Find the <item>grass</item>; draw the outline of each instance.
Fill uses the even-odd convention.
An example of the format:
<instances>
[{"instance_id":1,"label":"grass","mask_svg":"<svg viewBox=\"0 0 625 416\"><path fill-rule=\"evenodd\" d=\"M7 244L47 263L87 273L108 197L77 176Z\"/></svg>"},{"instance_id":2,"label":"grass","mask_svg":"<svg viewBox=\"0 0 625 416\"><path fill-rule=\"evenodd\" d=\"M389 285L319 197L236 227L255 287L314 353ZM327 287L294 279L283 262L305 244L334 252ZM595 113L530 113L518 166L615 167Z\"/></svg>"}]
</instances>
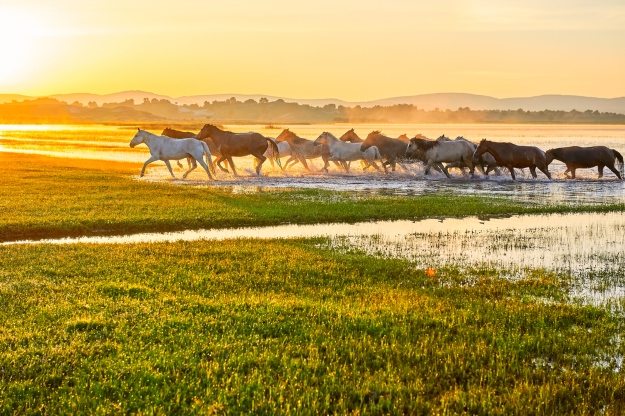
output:
<instances>
[{"instance_id":1,"label":"grass","mask_svg":"<svg viewBox=\"0 0 625 416\"><path fill-rule=\"evenodd\" d=\"M174 186L166 183L152 183L133 180L140 168L136 164L70 159L57 159L43 156L0 153L0 164L7 166L0 191L0 241L7 241L19 239L164 231L177 231L187 229L274 225L284 223L319 223L422 218L442 216L493 215L582 211L603 211L624 210L623 204L595 206L531 206L502 198L445 194L412 197L398 196L360 196L351 193L316 190L286 190L236 195L226 188Z\"/></svg>"},{"instance_id":2,"label":"grass","mask_svg":"<svg viewBox=\"0 0 625 416\"><path fill-rule=\"evenodd\" d=\"M460 272L451 266L430 277L407 261L374 258L358 252L341 253L327 249L328 240L246 240L187 242L139 245L0 246L0 413L175 413L182 414L259 413L482 414L621 414L625 409L625 378L615 359L625 348L618 343L621 321L603 309L567 303L567 279L536 269L514 283L498 277L500 271L486 268Z\"/></svg>"}]
</instances>

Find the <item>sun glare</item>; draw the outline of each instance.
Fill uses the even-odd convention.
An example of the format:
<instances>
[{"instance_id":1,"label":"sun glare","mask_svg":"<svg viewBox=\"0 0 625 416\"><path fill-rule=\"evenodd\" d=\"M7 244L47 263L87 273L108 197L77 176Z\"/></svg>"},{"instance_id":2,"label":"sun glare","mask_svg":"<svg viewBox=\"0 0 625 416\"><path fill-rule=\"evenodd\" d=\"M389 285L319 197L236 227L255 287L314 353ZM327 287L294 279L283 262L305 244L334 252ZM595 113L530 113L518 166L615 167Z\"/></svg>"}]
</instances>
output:
<instances>
[{"instance_id":1,"label":"sun glare","mask_svg":"<svg viewBox=\"0 0 625 416\"><path fill-rule=\"evenodd\" d=\"M19 81L21 76L28 67L35 63L37 44L37 39L41 34L41 27L38 23L36 18L24 12L11 9L0 8L0 85L5 86L9 86L14 82Z\"/></svg>"}]
</instances>

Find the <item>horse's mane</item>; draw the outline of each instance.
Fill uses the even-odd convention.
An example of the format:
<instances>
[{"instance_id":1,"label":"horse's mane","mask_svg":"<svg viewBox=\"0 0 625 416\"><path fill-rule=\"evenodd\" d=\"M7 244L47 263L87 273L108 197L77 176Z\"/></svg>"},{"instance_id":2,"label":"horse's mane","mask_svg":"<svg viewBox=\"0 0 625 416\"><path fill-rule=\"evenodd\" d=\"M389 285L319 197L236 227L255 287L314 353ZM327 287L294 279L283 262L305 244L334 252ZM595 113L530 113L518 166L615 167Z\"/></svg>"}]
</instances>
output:
<instances>
[{"instance_id":1,"label":"horse's mane","mask_svg":"<svg viewBox=\"0 0 625 416\"><path fill-rule=\"evenodd\" d=\"M416 137L412 139L411 138L411 142L415 143L419 148L426 151L431 149L440 145L440 144L441 143L436 141L423 139Z\"/></svg>"}]
</instances>

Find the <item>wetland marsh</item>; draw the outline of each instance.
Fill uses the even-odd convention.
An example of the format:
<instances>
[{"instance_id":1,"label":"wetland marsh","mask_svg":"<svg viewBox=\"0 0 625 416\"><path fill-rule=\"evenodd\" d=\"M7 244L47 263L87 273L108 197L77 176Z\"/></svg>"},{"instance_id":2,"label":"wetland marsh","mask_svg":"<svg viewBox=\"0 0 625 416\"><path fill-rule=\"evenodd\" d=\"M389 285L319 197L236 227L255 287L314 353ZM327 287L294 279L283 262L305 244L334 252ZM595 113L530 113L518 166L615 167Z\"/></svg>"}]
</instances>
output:
<instances>
[{"instance_id":1,"label":"wetland marsh","mask_svg":"<svg viewBox=\"0 0 625 416\"><path fill-rule=\"evenodd\" d=\"M52 242L0 245L0 409L5 413L103 412L108 413L306 413L306 408L328 413L621 414L625 409L625 381L623 377L623 289L625 237L623 182L593 179L590 171L579 181L520 181L490 179L479 184L463 177L450 182L419 178L418 171L400 173L394 178L403 184L392 190L392 180L378 174L285 176L277 172L258 178L223 178L210 184L194 172L187 181L165 179L164 168L153 168L143 181L136 177L146 155L126 148L133 131L110 126L93 129L35 129L0 133L0 160L7 168L0 192L0 229L1 241L176 232L168 241L141 240L133 242L86 240L59 245ZM625 144L622 126L525 127L516 131L518 141L577 142L582 136L622 150ZM512 138L514 127L482 126L473 132ZM202 227L219 238L180 241ZM440 130L441 126L419 126L421 134ZM311 232L303 234L296 224L307 224ZM453 135L456 126L445 126L444 134ZM304 132L320 126L300 126Z\"/></svg>"}]
</instances>

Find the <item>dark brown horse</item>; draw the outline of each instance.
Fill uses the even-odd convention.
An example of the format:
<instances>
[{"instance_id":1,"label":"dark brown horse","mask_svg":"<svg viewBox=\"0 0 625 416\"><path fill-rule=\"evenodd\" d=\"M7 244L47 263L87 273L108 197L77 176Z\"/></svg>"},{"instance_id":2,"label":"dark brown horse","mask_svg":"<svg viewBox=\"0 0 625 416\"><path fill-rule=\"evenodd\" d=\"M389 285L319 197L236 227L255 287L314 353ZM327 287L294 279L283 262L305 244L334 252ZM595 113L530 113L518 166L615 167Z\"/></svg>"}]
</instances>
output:
<instances>
[{"instance_id":1,"label":"dark brown horse","mask_svg":"<svg viewBox=\"0 0 625 416\"><path fill-rule=\"evenodd\" d=\"M566 174L571 171L572 179L575 179L576 169L598 167L598 177L602 178L604 167L608 167L620 180L624 176L624 163L623 156L618 152L605 146L582 147L576 146L551 149L546 152L546 162L548 166L554 159L561 161L567 166ZM615 159L618 160L618 165L620 172L615 169Z\"/></svg>"},{"instance_id":2,"label":"dark brown horse","mask_svg":"<svg viewBox=\"0 0 625 416\"><path fill-rule=\"evenodd\" d=\"M386 159L383 164L385 166L391 165L393 171L395 171L396 164L398 159L405 159L408 144L401 140L385 136L379 131L372 131L367 137L361 145L361 150L363 152L372 146L376 146L384 159Z\"/></svg>"},{"instance_id":3,"label":"dark brown horse","mask_svg":"<svg viewBox=\"0 0 625 416\"><path fill-rule=\"evenodd\" d=\"M199 141L210 137L221 153L216 163L226 159L232 168L234 175L238 176L233 162L232 157L240 157L250 155L255 156L255 171L259 176L262 165L267 158L263 155L270 144L274 149L274 161L281 167L277 143L272 139L255 132L243 133L235 133L222 130L211 124L205 124L196 137Z\"/></svg>"},{"instance_id":4,"label":"dark brown horse","mask_svg":"<svg viewBox=\"0 0 625 416\"><path fill-rule=\"evenodd\" d=\"M285 141L289 143L293 155L287 161L284 167L285 171L289 164L293 165L299 162L310 172L306 159L313 159L321 157L324 162L324 167L321 169L327 172L329 164L328 158L331 156L327 145L315 146L313 141L299 137L288 129L284 129L276 139L277 142ZM340 167L343 165L335 162L336 167Z\"/></svg>"},{"instance_id":5,"label":"dark brown horse","mask_svg":"<svg viewBox=\"0 0 625 416\"><path fill-rule=\"evenodd\" d=\"M184 131L179 131L168 127L163 130L161 135L176 139L192 138L196 138L197 134L192 132ZM208 146L212 156L217 158L221 156L221 154L218 148L210 138L207 138L203 140ZM217 167L217 159L215 159L213 163L213 167ZM223 167L219 163L219 167L223 170L227 171L227 169ZM182 167L181 162L177 161L179 167L183 168ZM190 158L186 158L190 167Z\"/></svg>"},{"instance_id":6,"label":"dark brown horse","mask_svg":"<svg viewBox=\"0 0 625 416\"><path fill-rule=\"evenodd\" d=\"M493 156L498 166L506 167L510 171L512 179L516 180L514 168L524 168L528 167L533 177L537 179L536 168L543 172L551 180L551 176L548 170L545 153L540 149L534 146L521 146L505 142L494 142L484 139L479 144L475 150L474 157L479 157L488 152Z\"/></svg>"}]
</instances>

